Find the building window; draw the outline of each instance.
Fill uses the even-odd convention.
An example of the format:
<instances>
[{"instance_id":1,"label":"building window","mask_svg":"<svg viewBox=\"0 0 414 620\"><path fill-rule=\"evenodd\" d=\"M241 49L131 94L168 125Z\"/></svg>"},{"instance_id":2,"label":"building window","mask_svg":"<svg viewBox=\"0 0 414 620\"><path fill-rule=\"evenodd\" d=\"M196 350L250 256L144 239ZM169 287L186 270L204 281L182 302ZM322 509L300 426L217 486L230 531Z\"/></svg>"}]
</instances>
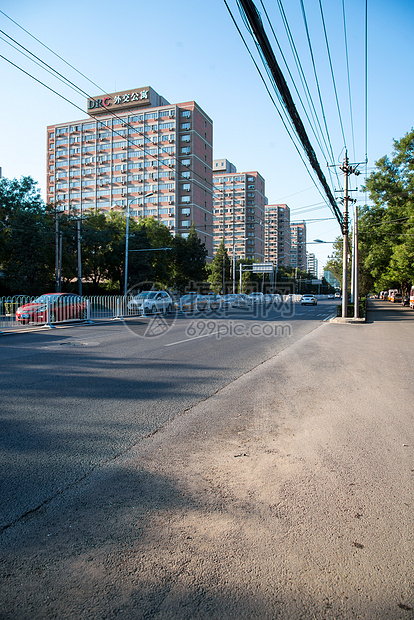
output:
<instances>
[{"instance_id":1,"label":"building window","mask_svg":"<svg viewBox=\"0 0 414 620\"><path fill-rule=\"evenodd\" d=\"M189 228L191 224L190 220L184 220L182 221L181 222L181 227L185 228Z\"/></svg>"},{"instance_id":2,"label":"building window","mask_svg":"<svg viewBox=\"0 0 414 620\"><path fill-rule=\"evenodd\" d=\"M181 210L181 214L187 216L191 215L190 214L190 208L182 208Z\"/></svg>"},{"instance_id":3,"label":"building window","mask_svg":"<svg viewBox=\"0 0 414 620\"><path fill-rule=\"evenodd\" d=\"M181 117L184 118L190 118L191 112L188 110L184 110L182 111L181 112Z\"/></svg>"},{"instance_id":4,"label":"building window","mask_svg":"<svg viewBox=\"0 0 414 620\"><path fill-rule=\"evenodd\" d=\"M190 122L183 122L185 123L181 123L181 130L189 130L190 128Z\"/></svg>"},{"instance_id":5,"label":"building window","mask_svg":"<svg viewBox=\"0 0 414 620\"><path fill-rule=\"evenodd\" d=\"M186 134L181 136L181 141L184 142L190 142L191 140L191 136L190 134Z\"/></svg>"},{"instance_id":6,"label":"building window","mask_svg":"<svg viewBox=\"0 0 414 620\"><path fill-rule=\"evenodd\" d=\"M188 146L184 147L181 147L180 151L182 155L183 154L189 154L190 152L190 147Z\"/></svg>"},{"instance_id":7,"label":"building window","mask_svg":"<svg viewBox=\"0 0 414 620\"><path fill-rule=\"evenodd\" d=\"M180 198L180 202L183 203L189 203L190 201L190 196L181 196Z\"/></svg>"}]
</instances>

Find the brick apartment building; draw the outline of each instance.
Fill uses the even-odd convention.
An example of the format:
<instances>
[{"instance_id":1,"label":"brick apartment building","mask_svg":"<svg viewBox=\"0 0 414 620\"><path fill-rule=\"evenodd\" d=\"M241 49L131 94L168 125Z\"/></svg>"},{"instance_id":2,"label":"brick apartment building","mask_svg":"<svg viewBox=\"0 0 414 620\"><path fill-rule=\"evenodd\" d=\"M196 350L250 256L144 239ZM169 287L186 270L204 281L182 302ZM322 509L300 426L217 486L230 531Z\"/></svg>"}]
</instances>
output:
<instances>
[{"instance_id":1,"label":"brick apartment building","mask_svg":"<svg viewBox=\"0 0 414 620\"><path fill-rule=\"evenodd\" d=\"M47 126L47 200L56 204L59 210L79 215L91 210L130 209L131 217L140 218L152 216L167 226L175 234L188 236L189 229L193 223L199 237L205 243L210 257L213 249L212 192L212 121L195 101L171 104L149 86L87 99L88 118Z\"/></svg>"},{"instance_id":2,"label":"brick apartment building","mask_svg":"<svg viewBox=\"0 0 414 620\"><path fill-rule=\"evenodd\" d=\"M225 159L213 160L214 205L213 226L213 253L215 253L223 239L228 252L232 256L234 251L236 260L240 258L251 258L264 262L264 222L266 198L265 193L265 180L257 171L247 172L237 172L235 166Z\"/></svg>"}]
</instances>

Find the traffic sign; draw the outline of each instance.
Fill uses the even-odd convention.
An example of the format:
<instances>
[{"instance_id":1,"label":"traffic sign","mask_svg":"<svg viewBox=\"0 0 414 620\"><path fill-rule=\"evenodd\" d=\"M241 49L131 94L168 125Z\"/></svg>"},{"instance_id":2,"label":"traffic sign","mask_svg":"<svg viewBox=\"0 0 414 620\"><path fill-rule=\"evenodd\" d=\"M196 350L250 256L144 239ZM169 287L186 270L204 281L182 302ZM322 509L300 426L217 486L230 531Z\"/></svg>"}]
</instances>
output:
<instances>
[{"instance_id":1,"label":"traffic sign","mask_svg":"<svg viewBox=\"0 0 414 620\"><path fill-rule=\"evenodd\" d=\"M255 263L252 265L253 269L253 273L272 273L274 269L273 263Z\"/></svg>"}]
</instances>

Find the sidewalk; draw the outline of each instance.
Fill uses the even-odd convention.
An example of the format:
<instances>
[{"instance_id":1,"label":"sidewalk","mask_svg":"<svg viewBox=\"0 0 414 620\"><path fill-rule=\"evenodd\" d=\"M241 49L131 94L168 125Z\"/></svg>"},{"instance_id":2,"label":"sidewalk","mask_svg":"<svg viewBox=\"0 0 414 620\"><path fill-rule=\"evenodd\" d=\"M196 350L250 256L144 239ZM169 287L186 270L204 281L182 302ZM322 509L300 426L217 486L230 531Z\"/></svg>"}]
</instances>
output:
<instances>
[{"instance_id":1,"label":"sidewalk","mask_svg":"<svg viewBox=\"0 0 414 620\"><path fill-rule=\"evenodd\" d=\"M72 493L44 509L33 524L29 521L7 533L6 553L1 558L2 575L0 618L112 618L219 619L262 618L397 619L414 617L413 535L414 527L414 436L411 401L412 397L414 311L371 300L367 324L323 324L308 335L186 413L112 465L97 471Z\"/></svg>"}]
</instances>

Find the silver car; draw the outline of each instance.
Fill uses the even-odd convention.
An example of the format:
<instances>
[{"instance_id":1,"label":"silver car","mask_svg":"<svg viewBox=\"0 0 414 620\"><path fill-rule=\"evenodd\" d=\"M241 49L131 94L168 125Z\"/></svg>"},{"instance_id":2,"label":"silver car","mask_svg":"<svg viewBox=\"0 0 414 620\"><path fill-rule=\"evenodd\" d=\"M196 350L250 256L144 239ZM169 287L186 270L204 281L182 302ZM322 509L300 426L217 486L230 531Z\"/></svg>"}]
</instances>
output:
<instances>
[{"instance_id":1,"label":"silver car","mask_svg":"<svg viewBox=\"0 0 414 620\"><path fill-rule=\"evenodd\" d=\"M303 295L302 295L300 303L302 304L300 305L317 305L317 297L311 294L305 294Z\"/></svg>"},{"instance_id":2,"label":"silver car","mask_svg":"<svg viewBox=\"0 0 414 620\"><path fill-rule=\"evenodd\" d=\"M170 295L165 291L143 291L128 302L128 309L130 312L143 314L164 313L170 313L173 309L173 301Z\"/></svg>"}]
</instances>

